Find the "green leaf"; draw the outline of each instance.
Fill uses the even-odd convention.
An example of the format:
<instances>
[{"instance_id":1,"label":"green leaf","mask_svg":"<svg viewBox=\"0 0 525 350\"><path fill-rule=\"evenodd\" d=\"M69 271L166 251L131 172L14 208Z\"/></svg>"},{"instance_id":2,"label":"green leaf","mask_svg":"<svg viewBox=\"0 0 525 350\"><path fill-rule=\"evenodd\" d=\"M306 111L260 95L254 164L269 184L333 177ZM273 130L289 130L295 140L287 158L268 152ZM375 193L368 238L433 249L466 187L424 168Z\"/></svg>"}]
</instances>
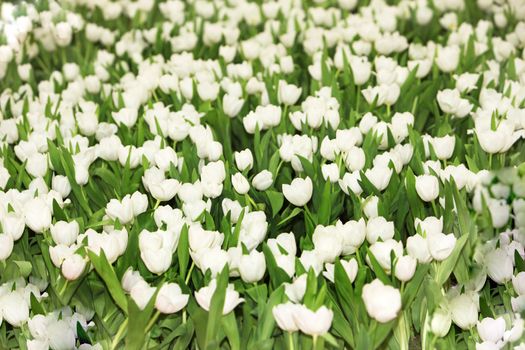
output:
<instances>
[{"instance_id":1,"label":"green leaf","mask_svg":"<svg viewBox=\"0 0 525 350\"><path fill-rule=\"evenodd\" d=\"M223 309L225 301L225 297L228 284L228 277L229 275L228 266L227 264L217 278L215 291L211 299L207 322L205 342L205 349L213 349L218 347L217 337L223 314Z\"/></svg>"},{"instance_id":2,"label":"green leaf","mask_svg":"<svg viewBox=\"0 0 525 350\"><path fill-rule=\"evenodd\" d=\"M118 306L126 313L128 312L128 302L125 294L123 290L120 282L112 266L108 261L103 250L100 250L100 255L97 255L92 251L88 249L87 254L89 258L95 269L105 283L112 297Z\"/></svg>"},{"instance_id":3,"label":"green leaf","mask_svg":"<svg viewBox=\"0 0 525 350\"><path fill-rule=\"evenodd\" d=\"M275 217L282 207L284 202L284 197L282 193L276 191L268 190L266 191L266 195L268 198L272 211L272 217Z\"/></svg>"},{"instance_id":4,"label":"green leaf","mask_svg":"<svg viewBox=\"0 0 525 350\"><path fill-rule=\"evenodd\" d=\"M177 250L177 254L179 266L179 270L181 278L185 280L186 276L187 268L189 260L189 241L188 234L189 230L186 224L182 228L179 240Z\"/></svg>"}]
</instances>

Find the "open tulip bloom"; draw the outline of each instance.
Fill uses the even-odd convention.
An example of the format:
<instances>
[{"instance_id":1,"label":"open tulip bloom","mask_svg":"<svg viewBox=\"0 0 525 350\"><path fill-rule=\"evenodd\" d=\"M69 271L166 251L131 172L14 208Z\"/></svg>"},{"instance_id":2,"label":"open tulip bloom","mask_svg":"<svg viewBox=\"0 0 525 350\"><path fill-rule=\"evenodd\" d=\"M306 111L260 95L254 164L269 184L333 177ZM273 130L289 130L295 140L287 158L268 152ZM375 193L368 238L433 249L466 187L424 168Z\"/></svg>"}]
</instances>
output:
<instances>
[{"instance_id":1,"label":"open tulip bloom","mask_svg":"<svg viewBox=\"0 0 525 350\"><path fill-rule=\"evenodd\" d=\"M520 0L310 0L194 0L127 0L0 1L0 349L56 350L173 349L525 349L525 3Z\"/></svg>"}]
</instances>

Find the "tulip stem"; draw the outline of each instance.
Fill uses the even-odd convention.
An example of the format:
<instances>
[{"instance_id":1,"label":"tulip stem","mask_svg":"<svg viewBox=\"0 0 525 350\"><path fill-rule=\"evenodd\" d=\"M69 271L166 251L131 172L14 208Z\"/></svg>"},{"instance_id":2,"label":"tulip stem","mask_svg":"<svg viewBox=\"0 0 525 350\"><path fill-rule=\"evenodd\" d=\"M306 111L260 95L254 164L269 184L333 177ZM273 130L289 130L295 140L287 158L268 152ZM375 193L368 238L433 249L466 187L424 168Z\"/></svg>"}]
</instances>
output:
<instances>
[{"instance_id":1,"label":"tulip stem","mask_svg":"<svg viewBox=\"0 0 525 350\"><path fill-rule=\"evenodd\" d=\"M314 350L317 349L317 340L318 336L317 335L313 335L313 348Z\"/></svg>"},{"instance_id":2,"label":"tulip stem","mask_svg":"<svg viewBox=\"0 0 525 350\"><path fill-rule=\"evenodd\" d=\"M436 208L435 200L432 200L431 202L433 210L435 216L438 217L437 206Z\"/></svg>"},{"instance_id":3,"label":"tulip stem","mask_svg":"<svg viewBox=\"0 0 525 350\"><path fill-rule=\"evenodd\" d=\"M128 323L128 319L126 318L119 328L113 340L111 347L112 350L117 348L117 346L121 339L123 334L127 327Z\"/></svg>"},{"instance_id":4,"label":"tulip stem","mask_svg":"<svg viewBox=\"0 0 525 350\"><path fill-rule=\"evenodd\" d=\"M292 332L288 332L288 338L289 346L289 350L293 350L294 349L294 345L293 336Z\"/></svg>"},{"instance_id":5,"label":"tulip stem","mask_svg":"<svg viewBox=\"0 0 525 350\"><path fill-rule=\"evenodd\" d=\"M194 263L193 260L189 270L185 280L185 284L188 285L189 280L191 276L192 272L194 268Z\"/></svg>"},{"instance_id":6,"label":"tulip stem","mask_svg":"<svg viewBox=\"0 0 525 350\"><path fill-rule=\"evenodd\" d=\"M160 311L157 310L153 316L148 323L145 329L145 332L148 332L154 324L160 315Z\"/></svg>"}]
</instances>

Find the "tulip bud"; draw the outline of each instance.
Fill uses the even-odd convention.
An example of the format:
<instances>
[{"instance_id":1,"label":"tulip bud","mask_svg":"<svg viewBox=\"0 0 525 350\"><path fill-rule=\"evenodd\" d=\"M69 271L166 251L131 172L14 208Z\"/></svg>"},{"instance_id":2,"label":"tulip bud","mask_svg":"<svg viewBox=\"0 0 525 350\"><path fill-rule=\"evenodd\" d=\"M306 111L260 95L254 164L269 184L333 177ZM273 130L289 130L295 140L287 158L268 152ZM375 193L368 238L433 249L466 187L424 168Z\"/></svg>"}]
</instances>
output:
<instances>
[{"instance_id":1,"label":"tulip bud","mask_svg":"<svg viewBox=\"0 0 525 350\"><path fill-rule=\"evenodd\" d=\"M240 257L239 268L239 272L242 280L246 283L254 283L262 279L266 271L266 264L264 254L255 250L252 250L249 255L243 255Z\"/></svg>"},{"instance_id":2,"label":"tulip bud","mask_svg":"<svg viewBox=\"0 0 525 350\"><path fill-rule=\"evenodd\" d=\"M242 195L247 194L250 189L250 185L248 181L244 176L242 173L237 173L233 175L232 174L231 181L232 185L237 193L241 194Z\"/></svg>"},{"instance_id":3,"label":"tulip bud","mask_svg":"<svg viewBox=\"0 0 525 350\"><path fill-rule=\"evenodd\" d=\"M513 260L503 248L497 248L487 254L485 258L487 269L487 274L495 283L502 284L512 279L514 266L513 265Z\"/></svg>"},{"instance_id":4,"label":"tulip bud","mask_svg":"<svg viewBox=\"0 0 525 350\"><path fill-rule=\"evenodd\" d=\"M2 301L0 305L1 312L5 321L11 325L17 327L19 327L26 322L29 318L29 307L22 293L17 291L14 291L2 296Z\"/></svg>"},{"instance_id":5,"label":"tulip bud","mask_svg":"<svg viewBox=\"0 0 525 350\"><path fill-rule=\"evenodd\" d=\"M519 295L525 295L525 271L523 271L512 277L512 282L514 289L515 292Z\"/></svg>"},{"instance_id":6,"label":"tulip bud","mask_svg":"<svg viewBox=\"0 0 525 350\"><path fill-rule=\"evenodd\" d=\"M504 318L500 317L496 319L489 317L485 317L481 321L477 323L477 330L480 337L483 341L496 343L499 341L501 341L505 333L506 325Z\"/></svg>"},{"instance_id":7,"label":"tulip bud","mask_svg":"<svg viewBox=\"0 0 525 350\"><path fill-rule=\"evenodd\" d=\"M213 279L208 286L203 287L195 292L195 298L197 302L204 310L209 311L210 306L212 297L214 295L216 288L216 281L217 280ZM244 299L239 297L239 293L233 289L233 285L229 284L226 291L225 299L222 314L225 315L229 313L238 305L244 301Z\"/></svg>"},{"instance_id":8,"label":"tulip bud","mask_svg":"<svg viewBox=\"0 0 525 350\"><path fill-rule=\"evenodd\" d=\"M479 304L477 295L469 294L461 294L451 299L449 305L451 313L452 321L460 328L465 330L470 328L476 325L478 318Z\"/></svg>"},{"instance_id":9,"label":"tulip bud","mask_svg":"<svg viewBox=\"0 0 525 350\"><path fill-rule=\"evenodd\" d=\"M303 89L292 84L287 84L284 80L280 80L278 84L278 94L279 102L285 105L291 106L295 104L300 97L302 90Z\"/></svg>"},{"instance_id":10,"label":"tulip bud","mask_svg":"<svg viewBox=\"0 0 525 350\"><path fill-rule=\"evenodd\" d=\"M236 165L239 170L239 171L243 171L251 169L253 165L253 156L251 151L248 148L244 150L239 152L234 152L235 161Z\"/></svg>"},{"instance_id":11,"label":"tulip bud","mask_svg":"<svg viewBox=\"0 0 525 350\"><path fill-rule=\"evenodd\" d=\"M415 181L416 190L419 196L422 200L426 202L430 202L436 199L439 195L439 184L438 180L435 176L429 175L421 175L416 177L416 183Z\"/></svg>"},{"instance_id":12,"label":"tulip bud","mask_svg":"<svg viewBox=\"0 0 525 350\"><path fill-rule=\"evenodd\" d=\"M292 181L290 185L284 184L282 187L282 192L286 199L292 204L296 206L303 206L307 204L310 200L312 196L313 190L313 185L312 180L308 177L304 178L306 179L297 178Z\"/></svg>"},{"instance_id":13,"label":"tulip bud","mask_svg":"<svg viewBox=\"0 0 525 350\"><path fill-rule=\"evenodd\" d=\"M5 234L0 234L0 261L3 261L7 259L11 254L14 246L14 242L12 237L10 236L12 235L7 234L3 233Z\"/></svg>"},{"instance_id":14,"label":"tulip bud","mask_svg":"<svg viewBox=\"0 0 525 350\"><path fill-rule=\"evenodd\" d=\"M61 319L62 320L53 320L47 325L46 330L46 335L49 340L49 349L58 349L62 350L69 349L74 349L76 344L75 332L69 323L65 320Z\"/></svg>"},{"instance_id":15,"label":"tulip bud","mask_svg":"<svg viewBox=\"0 0 525 350\"><path fill-rule=\"evenodd\" d=\"M189 295L182 293L181 289L178 284L174 283L165 283L160 289L156 297L155 306L157 310L164 314L171 314L175 313L179 311L187 305L189 299Z\"/></svg>"},{"instance_id":16,"label":"tulip bud","mask_svg":"<svg viewBox=\"0 0 525 350\"><path fill-rule=\"evenodd\" d=\"M366 228L366 237L368 242L372 244L380 239L384 241L391 239L394 235L394 223L390 221L387 221L383 216L380 216L369 219Z\"/></svg>"},{"instance_id":17,"label":"tulip bud","mask_svg":"<svg viewBox=\"0 0 525 350\"><path fill-rule=\"evenodd\" d=\"M264 170L260 172L252 179L252 184L256 189L260 191L264 191L270 187L272 185L273 181L273 177L272 173L267 170Z\"/></svg>"},{"instance_id":18,"label":"tulip bud","mask_svg":"<svg viewBox=\"0 0 525 350\"><path fill-rule=\"evenodd\" d=\"M4 216L0 221L4 232L12 237L13 241L18 240L22 235L24 231L25 227L25 222L23 217L14 212L11 212L4 215Z\"/></svg>"},{"instance_id":19,"label":"tulip bud","mask_svg":"<svg viewBox=\"0 0 525 350\"><path fill-rule=\"evenodd\" d=\"M401 296L399 290L391 286L383 284L378 278L373 281L365 285L362 291L362 298L368 313L371 317L379 322L384 323L388 322L396 318L398 313L401 308Z\"/></svg>"},{"instance_id":20,"label":"tulip bud","mask_svg":"<svg viewBox=\"0 0 525 350\"><path fill-rule=\"evenodd\" d=\"M45 201L42 199L37 197L29 200L24 207L24 213L26 224L31 230L37 233L41 233L45 230L49 228L51 224L51 212Z\"/></svg>"},{"instance_id":21,"label":"tulip bud","mask_svg":"<svg viewBox=\"0 0 525 350\"><path fill-rule=\"evenodd\" d=\"M144 310L146 306L155 293L155 288L150 286L147 282L142 279L136 283L132 288L130 292L130 295L134 302L136 303L140 310Z\"/></svg>"},{"instance_id":22,"label":"tulip bud","mask_svg":"<svg viewBox=\"0 0 525 350\"><path fill-rule=\"evenodd\" d=\"M79 224L75 221L69 222L62 221L58 221L50 227L51 236L56 244L61 244L69 246L76 242L79 232Z\"/></svg>"},{"instance_id":23,"label":"tulip bud","mask_svg":"<svg viewBox=\"0 0 525 350\"><path fill-rule=\"evenodd\" d=\"M71 191L71 186L67 177L66 176L58 175L54 175L52 179L52 189L56 191L61 195L63 199L67 198Z\"/></svg>"},{"instance_id":24,"label":"tulip bud","mask_svg":"<svg viewBox=\"0 0 525 350\"><path fill-rule=\"evenodd\" d=\"M328 332L331 326L333 318L333 312L323 305L315 311L310 310L305 305L301 305L295 309L293 314L296 323L299 329L304 333L313 336L318 336L323 335Z\"/></svg>"},{"instance_id":25,"label":"tulip bud","mask_svg":"<svg viewBox=\"0 0 525 350\"><path fill-rule=\"evenodd\" d=\"M396 278L403 282L409 281L414 275L416 270L417 264L417 260L409 255L405 255L398 258L395 267L395 274Z\"/></svg>"},{"instance_id":26,"label":"tulip bud","mask_svg":"<svg viewBox=\"0 0 525 350\"><path fill-rule=\"evenodd\" d=\"M446 336L450 329L452 321L450 313L446 309L438 308L434 313L432 317L431 324L430 323L432 333L439 337L443 337Z\"/></svg>"},{"instance_id":27,"label":"tulip bud","mask_svg":"<svg viewBox=\"0 0 525 350\"><path fill-rule=\"evenodd\" d=\"M272 313L277 324L280 329L287 332L294 332L300 329L299 328L295 320L295 312L300 306L296 304L290 302L286 302L288 303L278 304L272 308Z\"/></svg>"},{"instance_id":28,"label":"tulip bud","mask_svg":"<svg viewBox=\"0 0 525 350\"><path fill-rule=\"evenodd\" d=\"M84 258L78 254L72 254L64 259L61 269L62 273L66 279L71 281L77 279L81 275L85 268L86 262Z\"/></svg>"}]
</instances>

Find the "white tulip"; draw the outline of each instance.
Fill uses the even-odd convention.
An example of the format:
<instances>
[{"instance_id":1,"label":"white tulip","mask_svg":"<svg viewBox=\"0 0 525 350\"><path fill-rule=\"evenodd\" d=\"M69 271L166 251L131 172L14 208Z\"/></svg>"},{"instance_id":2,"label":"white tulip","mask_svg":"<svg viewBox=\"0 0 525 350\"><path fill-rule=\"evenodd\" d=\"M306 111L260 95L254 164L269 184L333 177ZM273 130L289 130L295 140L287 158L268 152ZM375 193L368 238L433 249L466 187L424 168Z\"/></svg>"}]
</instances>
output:
<instances>
[{"instance_id":1,"label":"white tulip","mask_svg":"<svg viewBox=\"0 0 525 350\"><path fill-rule=\"evenodd\" d=\"M76 242L79 232L79 224L75 221L68 222L62 221L58 221L50 227L51 236L56 244L61 244L69 246Z\"/></svg>"},{"instance_id":2,"label":"white tulip","mask_svg":"<svg viewBox=\"0 0 525 350\"><path fill-rule=\"evenodd\" d=\"M459 327L464 330L472 328L476 324L478 319L479 303L476 295L470 293L468 294L461 294L452 298L449 303L451 313L452 321Z\"/></svg>"},{"instance_id":3,"label":"white tulip","mask_svg":"<svg viewBox=\"0 0 525 350\"><path fill-rule=\"evenodd\" d=\"M439 184L438 180L435 176L429 175L421 175L416 177L415 187L418 194L421 199L426 202L430 202L436 199L439 195Z\"/></svg>"},{"instance_id":4,"label":"white tulip","mask_svg":"<svg viewBox=\"0 0 525 350\"><path fill-rule=\"evenodd\" d=\"M300 330L297 324L294 316L296 311L300 306L296 304L290 302L286 302L288 303L278 304L272 308L272 313L277 324L280 329L287 332L294 332Z\"/></svg>"},{"instance_id":5,"label":"white tulip","mask_svg":"<svg viewBox=\"0 0 525 350\"><path fill-rule=\"evenodd\" d=\"M24 206L24 215L27 226L33 231L37 233L41 233L47 229L51 226L51 211L45 201L38 197L29 200Z\"/></svg>"},{"instance_id":6,"label":"white tulip","mask_svg":"<svg viewBox=\"0 0 525 350\"><path fill-rule=\"evenodd\" d=\"M310 200L312 196L313 190L313 185L312 181L308 176L304 179L300 178L295 178L290 185L285 184L282 186L282 190L283 194L288 201L292 204L296 206L303 206L307 204Z\"/></svg>"},{"instance_id":7,"label":"white tulip","mask_svg":"<svg viewBox=\"0 0 525 350\"><path fill-rule=\"evenodd\" d=\"M362 297L367 311L370 316L371 317L379 322L384 323L388 322L396 318L401 308L401 296L399 290L391 286L383 284L379 279L375 279L375 280L363 286Z\"/></svg>"},{"instance_id":8,"label":"white tulip","mask_svg":"<svg viewBox=\"0 0 525 350\"><path fill-rule=\"evenodd\" d=\"M333 318L333 312L323 305L315 311L310 310L305 305L301 305L295 309L293 314L296 323L298 327L303 333L316 337L327 333L331 326Z\"/></svg>"},{"instance_id":9,"label":"white tulip","mask_svg":"<svg viewBox=\"0 0 525 350\"><path fill-rule=\"evenodd\" d=\"M254 283L262 279L266 271L266 264L264 254L255 250L252 250L249 255L242 255L240 259L239 270L240 275L242 280L246 283Z\"/></svg>"},{"instance_id":10,"label":"white tulip","mask_svg":"<svg viewBox=\"0 0 525 350\"><path fill-rule=\"evenodd\" d=\"M195 292L195 298L197 302L204 310L209 311L210 306L212 297L216 290L216 281L217 280L213 279L208 286L203 287ZM233 285L229 284L226 290L224 305L222 312L223 315L230 313L235 307L244 301L244 299L239 297L239 293L233 289Z\"/></svg>"},{"instance_id":11,"label":"white tulip","mask_svg":"<svg viewBox=\"0 0 525 350\"><path fill-rule=\"evenodd\" d=\"M483 341L486 341L496 343L502 339L504 335L506 327L505 321L503 317L499 317L495 319L490 317L486 317L477 323L477 330L480 337Z\"/></svg>"},{"instance_id":12,"label":"white tulip","mask_svg":"<svg viewBox=\"0 0 525 350\"><path fill-rule=\"evenodd\" d=\"M164 314L171 314L175 313L179 311L187 305L189 299L189 295L182 293L181 289L178 284L174 283L165 283L160 289L156 297L155 306L157 310Z\"/></svg>"}]
</instances>

